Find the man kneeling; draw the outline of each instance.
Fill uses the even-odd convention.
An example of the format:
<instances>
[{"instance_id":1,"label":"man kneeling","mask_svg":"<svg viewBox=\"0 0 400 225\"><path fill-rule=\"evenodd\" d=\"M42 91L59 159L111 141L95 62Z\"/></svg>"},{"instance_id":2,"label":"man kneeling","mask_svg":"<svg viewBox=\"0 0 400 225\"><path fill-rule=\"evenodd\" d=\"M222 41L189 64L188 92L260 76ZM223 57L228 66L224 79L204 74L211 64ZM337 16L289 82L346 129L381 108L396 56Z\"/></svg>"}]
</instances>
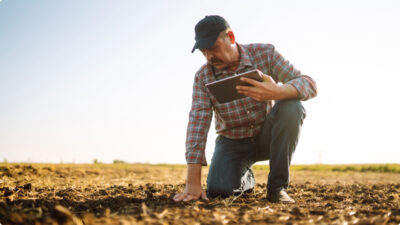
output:
<instances>
[{"instance_id":1,"label":"man kneeling","mask_svg":"<svg viewBox=\"0 0 400 225\"><path fill-rule=\"evenodd\" d=\"M272 44L240 44L236 42L234 33L224 18L217 16L207 16L195 25L195 44L192 51L199 49L206 58L207 62L197 72L194 79L192 105L189 116L186 143L186 159L188 166L186 186L184 192L174 196L174 201L188 201L200 199L208 200L209 197L236 195L254 189L255 181L251 166L258 161L269 160L270 168L267 187L267 199L272 202L295 202L286 192L289 184L289 171L292 155L295 151L303 121L306 115L301 102L317 96L316 84L311 77L304 75L286 60L282 56ZM254 69L259 69L263 74L263 83L242 77L242 81L251 84L247 86L237 86L237 91L248 97L225 103L221 105L207 89L205 84ZM204 151L213 112L215 112L215 126L218 136L207 179L207 192L201 189L201 167L207 164Z\"/></svg>"}]
</instances>

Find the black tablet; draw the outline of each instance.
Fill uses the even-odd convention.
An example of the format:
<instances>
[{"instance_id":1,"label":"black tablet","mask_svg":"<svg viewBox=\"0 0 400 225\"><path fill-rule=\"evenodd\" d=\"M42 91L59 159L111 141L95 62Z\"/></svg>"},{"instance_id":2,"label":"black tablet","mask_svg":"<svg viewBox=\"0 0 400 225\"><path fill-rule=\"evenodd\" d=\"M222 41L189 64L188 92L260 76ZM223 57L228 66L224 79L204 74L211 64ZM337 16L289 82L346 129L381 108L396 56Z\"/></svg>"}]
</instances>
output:
<instances>
[{"instance_id":1,"label":"black tablet","mask_svg":"<svg viewBox=\"0 0 400 225\"><path fill-rule=\"evenodd\" d=\"M260 71L256 69L249 71L236 75L226 78L213 82L206 84L206 86L213 95L217 100L220 103L224 103L246 97L246 96L237 92L236 86L239 85L244 85L251 86L251 85L247 83L240 80L240 77L245 77L259 81L263 81L262 74L264 74Z\"/></svg>"}]
</instances>

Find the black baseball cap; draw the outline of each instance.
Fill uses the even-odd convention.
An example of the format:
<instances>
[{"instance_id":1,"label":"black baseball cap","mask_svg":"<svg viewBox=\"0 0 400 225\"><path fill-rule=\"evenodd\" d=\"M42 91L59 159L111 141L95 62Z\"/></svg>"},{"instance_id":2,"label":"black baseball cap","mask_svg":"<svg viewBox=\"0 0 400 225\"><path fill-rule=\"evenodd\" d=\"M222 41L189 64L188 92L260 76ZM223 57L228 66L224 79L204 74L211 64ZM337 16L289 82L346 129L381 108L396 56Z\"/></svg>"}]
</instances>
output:
<instances>
[{"instance_id":1,"label":"black baseball cap","mask_svg":"<svg viewBox=\"0 0 400 225\"><path fill-rule=\"evenodd\" d=\"M195 50L195 49L202 48L211 48L214 44L218 37L220 33L230 27L226 20L222 17L217 15L210 15L212 16L207 16L198 22L195 27L195 38L196 42L192 50L192 54Z\"/></svg>"}]
</instances>

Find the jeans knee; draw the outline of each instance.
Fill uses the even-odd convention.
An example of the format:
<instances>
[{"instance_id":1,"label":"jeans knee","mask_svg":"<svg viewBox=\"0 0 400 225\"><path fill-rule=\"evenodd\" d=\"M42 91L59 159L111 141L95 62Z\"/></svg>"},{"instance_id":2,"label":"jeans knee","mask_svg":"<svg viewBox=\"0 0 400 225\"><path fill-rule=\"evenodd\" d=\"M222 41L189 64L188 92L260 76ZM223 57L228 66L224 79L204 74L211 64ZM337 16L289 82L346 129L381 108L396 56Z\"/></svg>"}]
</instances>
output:
<instances>
[{"instance_id":1,"label":"jeans knee","mask_svg":"<svg viewBox=\"0 0 400 225\"><path fill-rule=\"evenodd\" d=\"M225 184L217 184L209 183L207 186L207 196L212 198L220 196L225 198L226 197L232 196L234 193L235 187L234 189L233 185Z\"/></svg>"},{"instance_id":2,"label":"jeans knee","mask_svg":"<svg viewBox=\"0 0 400 225\"><path fill-rule=\"evenodd\" d=\"M302 123L306 115L306 114L305 110L300 101L301 100L282 100L277 103L279 107L278 111L279 117L283 118L285 121L289 122L298 123Z\"/></svg>"}]
</instances>

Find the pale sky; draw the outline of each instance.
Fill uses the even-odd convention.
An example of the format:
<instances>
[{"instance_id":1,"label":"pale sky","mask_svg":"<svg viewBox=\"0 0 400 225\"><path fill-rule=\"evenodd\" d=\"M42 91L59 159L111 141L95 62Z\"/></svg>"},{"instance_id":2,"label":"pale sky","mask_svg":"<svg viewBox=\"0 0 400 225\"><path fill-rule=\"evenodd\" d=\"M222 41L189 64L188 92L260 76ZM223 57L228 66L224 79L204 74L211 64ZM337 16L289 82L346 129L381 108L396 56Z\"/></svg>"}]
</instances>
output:
<instances>
[{"instance_id":1,"label":"pale sky","mask_svg":"<svg viewBox=\"0 0 400 225\"><path fill-rule=\"evenodd\" d=\"M0 161L6 159L10 162L61 162L90 163L95 159L108 163L116 159L132 162L151 163L185 163L185 138L191 99L194 74L205 61L200 52L190 53L194 43L194 25L206 15L220 14L229 22L239 43L270 43L299 70L315 79L319 90L317 97L303 103L307 111L299 143L292 164L333 163L400 163L399 131L400 123L399 91L400 75L399 69L400 49L400 0L361 1L320 1L316 0L290 1L167 1L89 0L85 1L3 0L0 4ZM206 155L209 163L214 149L215 131L213 122L209 133Z\"/></svg>"}]
</instances>

